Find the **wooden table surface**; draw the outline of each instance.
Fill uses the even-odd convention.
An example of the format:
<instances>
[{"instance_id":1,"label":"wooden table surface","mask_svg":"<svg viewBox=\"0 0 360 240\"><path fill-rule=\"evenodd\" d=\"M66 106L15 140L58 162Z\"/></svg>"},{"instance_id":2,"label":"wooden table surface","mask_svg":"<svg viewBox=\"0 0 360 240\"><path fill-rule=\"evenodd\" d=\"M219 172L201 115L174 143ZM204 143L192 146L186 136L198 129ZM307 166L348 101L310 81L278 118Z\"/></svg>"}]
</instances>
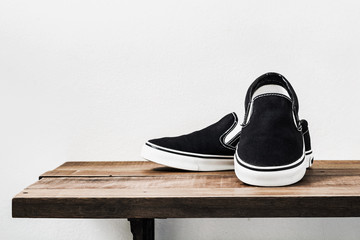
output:
<instances>
[{"instance_id":1,"label":"wooden table surface","mask_svg":"<svg viewBox=\"0 0 360 240\"><path fill-rule=\"evenodd\" d=\"M237 179L233 171L209 172L191 172L172 169L149 162L67 162L55 169L41 175L40 180L26 188L14 197L12 201L12 217L40 218L193 218L216 217L360 217L360 161L318 161L307 172L304 178L296 184L286 187L256 187L245 185Z\"/></svg>"}]
</instances>

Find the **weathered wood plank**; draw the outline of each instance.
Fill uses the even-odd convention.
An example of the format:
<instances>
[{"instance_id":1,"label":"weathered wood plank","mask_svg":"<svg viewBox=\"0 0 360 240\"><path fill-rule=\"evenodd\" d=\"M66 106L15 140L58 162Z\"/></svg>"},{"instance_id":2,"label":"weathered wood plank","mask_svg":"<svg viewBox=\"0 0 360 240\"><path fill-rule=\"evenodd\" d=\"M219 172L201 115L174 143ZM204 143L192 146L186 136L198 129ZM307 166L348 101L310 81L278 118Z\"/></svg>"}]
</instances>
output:
<instances>
[{"instance_id":1,"label":"weathered wood plank","mask_svg":"<svg viewBox=\"0 0 360 240\"><path fill-rule=\"evenodd\" d=\"M212 176L198 176L159 176L137 177L99 177L95 178L85 177L72 177L50 178L44 178L28 187L27 190L32 189L116 189L161 189L176 188L178 192L191 188L206 188L210 189L215 188L248 188L257 192L267 188L252 187L244 184L237 179L235 175L231 176ZM296 195L297 189L305 188L320 189L324 188L327 189L340 186L346 188L349 192L354 193L354 188L360 187L360 175L352 176L313 175L306 175L301 181L294 185L286 187L286 189L291 189ZM273 190L284 189L284 187L280 187L278 188L272 188Z\"/></svg>"},{"instance_id":2,"label":"weathered wood plank","mask_svg":"<svg viewBox=\"0 0 360 240\"><path fill-rule=\"evenodd\" d=\"M213 172L194 172L184 171L163 167L154 163L146 162L68 162L53 170L42 175L42 179L28 187L13 198L13 217L91 218L165 218L176 217L180 218L189 217L356 217L360 216L360 161L316 161L314 167L308 170L305 177L298 183L290 186L273 188L267 187L254 187L243 184L236 177L233 171Z\"/></svg>"},{"instance_id":3,"label":"weathered wood plank","mask_svg":"<svg viewBox=\"0 0 360 240\"><path fill-rule=\"evenodd\" d=\"M14 197L17 198L25 198L29 199L42 198L94 198L172 198L191 198L193 197L202 198L235 197L241 198L244 197L258 197L260 201L262 197L274 196L277 197L316 197L339 196L348 196L359 197L359 205L360 203L360 186L356 187L352 187L350 191L347 186L340 187L322 188L310 188L304 187L295 189L289 188L253 188L249 187L239 188L192 188L184 189L174 188L152 189L147 189L143 188L139 189L26 189Z\"/></svg>"},{"instance_id":4,"label":"weathered wood plank","mask_svg":"<svg viewBox=\"0 0 360 240\"><path fill-rule=\"evenodd\" d=\"M198 198L132 198L128 199L122 198L34 198L13 198L13 217L20 217L45 218L209 218L214 217L218 218L225 217L360 217L359 197L342 197L264 197L260 199L259 197L216 197L206 198L202 197Z\"/></svg>"}]
</instances>

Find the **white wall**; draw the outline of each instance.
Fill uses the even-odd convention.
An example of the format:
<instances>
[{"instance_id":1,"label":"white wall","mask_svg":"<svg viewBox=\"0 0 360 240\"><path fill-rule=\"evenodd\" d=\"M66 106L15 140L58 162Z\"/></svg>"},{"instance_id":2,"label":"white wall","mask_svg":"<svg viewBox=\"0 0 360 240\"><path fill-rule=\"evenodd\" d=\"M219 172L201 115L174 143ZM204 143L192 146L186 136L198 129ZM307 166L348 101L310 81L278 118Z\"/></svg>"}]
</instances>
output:
<instances>
[{"instance_id":1,"label":"white wall","mask_svg":"<svg viewBox=\"0 0 360 240\"><path fill-rule=\"evenodd\" d=\"M36 180L38 175L69 160L140 160L139 151L143 142L149 138L187 133L212 123L231 111L243 115L243 102L246 89L256 77L268 71L279 71L290 80L298 94L300 102L300 116L309 120L316 159L359 159L360 151L359 105L360 71L360 3L356 1L284 1L142 0L123 1L119 0L73 0L69 1L25 0L0 0L0 175L1 179L0 212L0 239L131 239L128 223L124 220L11 219L11 197ZM360 239L360 218L333 219L183 219L157 220L156 227L158 239L240 239L295 239Z\"/></svg>"}]
</instances>

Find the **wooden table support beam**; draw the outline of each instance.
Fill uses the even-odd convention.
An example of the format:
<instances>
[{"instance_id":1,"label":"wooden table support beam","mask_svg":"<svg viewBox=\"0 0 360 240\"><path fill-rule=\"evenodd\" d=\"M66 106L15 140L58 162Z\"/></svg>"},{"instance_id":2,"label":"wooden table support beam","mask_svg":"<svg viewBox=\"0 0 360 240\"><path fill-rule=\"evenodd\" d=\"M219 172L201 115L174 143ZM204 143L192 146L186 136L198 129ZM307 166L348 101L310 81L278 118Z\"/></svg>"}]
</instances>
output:
<instances>
[{"instance_id":1,"label":"wooden table support beam","mask_svg":"<svg viewBox=\"0 0 360 240\"><path fill-rule=\"evenodd\" d=\"M152 218L129 218L128 221L130 221L130 228L133 235L133 240L154 240L154 219Z\"/></svg>"}]
</instances>

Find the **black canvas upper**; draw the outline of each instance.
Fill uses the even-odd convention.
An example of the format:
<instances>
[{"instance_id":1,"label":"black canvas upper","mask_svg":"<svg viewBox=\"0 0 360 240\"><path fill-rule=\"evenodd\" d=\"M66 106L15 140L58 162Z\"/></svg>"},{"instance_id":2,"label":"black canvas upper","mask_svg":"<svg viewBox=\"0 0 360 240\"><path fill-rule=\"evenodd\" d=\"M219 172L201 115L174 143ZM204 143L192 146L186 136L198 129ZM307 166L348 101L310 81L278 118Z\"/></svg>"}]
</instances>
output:
<instances>
[{"instance_id":1,"label":"black canvas upper","mask_svg":"<svg viewBox=\"0 0 360 240\"><path fill-rule=\"evenodd\" d=\"M228 133L235 127L238 122L238 119L235 113L230 113L225 116L217 122L203 129L188 134L175 137L167 137L149 140L150 143L166 148L184 152L200 154L217 155L233 155L235 152L235 147L239 138L236 136L227 144L224 143L224 139Z\"/></svg>"},{"instance_id":2,"label":"black canvas upper","mask_svg":"<svg viewBox=\"0 0 360 240\"><path fill-rule=\"evenodd\" d=\"M247 109L237 149L237 153L240 159L246 163L254 166L265 167L269 167L282 166L291 164L302 157L304 152L303 145L303 136L300 123L297 119L298 107L298 102L296 94L290 84L282 75L275 73L267 73L255 80L248 90L245 102ZM267 84L272 84L279 85L285 88L289 94L290 98L281 94L266 94L260 95L252 100L253 93L260 87ZM252 104L252 112L250 113L250 104ZM247 119L249 113L251 114L248 122Z\"/></svg>"}]
</instances>

